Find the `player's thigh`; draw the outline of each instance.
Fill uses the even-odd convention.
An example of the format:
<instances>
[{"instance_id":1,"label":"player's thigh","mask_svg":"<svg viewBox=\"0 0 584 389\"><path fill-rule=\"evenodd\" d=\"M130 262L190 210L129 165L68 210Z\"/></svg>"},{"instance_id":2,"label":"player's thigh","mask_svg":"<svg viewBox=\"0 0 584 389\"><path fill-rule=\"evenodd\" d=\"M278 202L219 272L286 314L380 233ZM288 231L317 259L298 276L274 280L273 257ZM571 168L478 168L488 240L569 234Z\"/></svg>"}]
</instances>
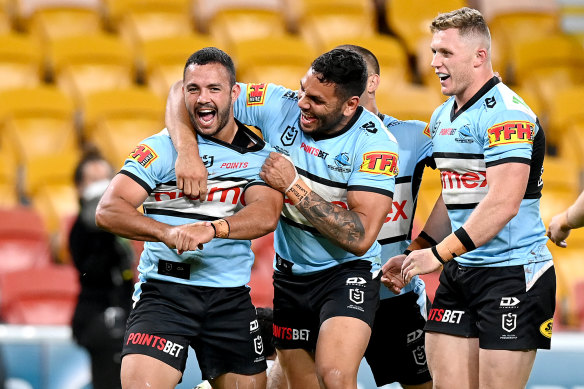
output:
<instances>
[{"instance_id":1,"label":"player's thigh","mask_svg":"<svg viewBox=\"0 0 584 389\"><path fill-rule=\"evenodd\" d=\"M316 374L315 364L313 355L305 350L301 349L277 349L278 358L277 359L284 373L289 388L320 388Z\"/></svg>"},{"instance_id":2,"label":"player's thigh","mask_svg":"<svg viewBox=\"0 0 584 389\"><path fill-rule=\"evenodd\" d=\"M227 373L220 376L215 379L210 381L214 389L262 389L266 387L266 375L265 371L260 373L252 375L244 375L232 373Z\"/></svg>"},{"instance_id":3,"label":"player's thigh","mask_svg":"<svg viewBox=\"0 0 584 389\"><path fill-rule=\"evenodd\" d=\"M144 388L148 387L164 389L169 388L175 388L181 378L182 374L180 371L161 361L150 356L138 354L128 354L123 357L121 368L121 382L124 389Z\"/></svg>"},{"instance_id":4,"label":"player's thigh","mask_svg":"<svg viewBox=\"0 0 584 389\"><path fill-rule=\"evenodd\" d=\"M492 350L480 349L479 354L479 389L493 389L497 388L516 389L525 388L536 356L536 350L527 350L523 351L513 350Z\"/></svg>"},{"instance_id":5,"label":"player's thigh","mask_svg":"<svg viewBox=\"0 0 584 389\"><path fill-rule=\"evenodd\" d=\"M338 371L355 377L369 341L371 333L371 329L369 325L363 321L354 317L338 316L327 319L322 325L319 334L315 358L317 370L322 377L328 371Z\"/></svg>"},{"instance_id":6,"label":"player's thigh","mask_svg":"<svg viewBox=\"0 0 584 389\"><path fill-rule=\"evenodd\" d=\"M479 343L478 338L468 338L433 332L426 332L426 341L425 346L428 363L434 384L434 388L451 388L466 389L477 388L478 383L479 355Z\"/></svg>"}]
</instances>

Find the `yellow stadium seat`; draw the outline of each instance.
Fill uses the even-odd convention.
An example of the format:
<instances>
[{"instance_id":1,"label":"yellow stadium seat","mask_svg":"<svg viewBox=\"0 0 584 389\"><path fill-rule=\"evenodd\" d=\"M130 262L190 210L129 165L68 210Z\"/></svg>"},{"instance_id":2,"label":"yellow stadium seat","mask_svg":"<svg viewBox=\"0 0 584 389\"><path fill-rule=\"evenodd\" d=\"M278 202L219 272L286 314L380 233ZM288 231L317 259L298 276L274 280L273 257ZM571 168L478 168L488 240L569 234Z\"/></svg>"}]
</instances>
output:
<instances>
[{"instance_id":1,"label":"yellow stadium seat","mask_svg":"<svg viewBox=\"0 0 584 389\"><path fill-rule=\"evenodd\" d=\"M142 140L158 132L164 128L164 121L165 101L153 92L146 88L135 87L131 88L97 92L89 96L85 103L83 111L84 135L87 142L95 144L107 160L116 168L120 168L126 157L138 144Z\"/></svg>"},{"instance_id":2,"label":"yellow stadium seat","mask_svg":"<svg viewBox=\"0 0 584 389\"><path fill-rule=\"evenodd\" d=\"M432 20L440 13L451 11L463 7L467 5L465 0L444 0L440 1L422 0L392 0L387 2L386 11L386 15L387 24L396 35L402 39L409 54L415 55L419 40L425 37L431 36L429 27Z\"/></svg>"},{"instance_id":3,"label":"yellow stadium seat","mask_svg":"<svg viewBox=\"0 0 584 389\"><path fill-rule=\"evenodd\" d=\"M69 219L77 214L79 210L79 203L75 186L72 184L61 183L63 184L48 184L39 186L31 198L32 205L36 209L43 219L48 231L51 235L56 236L60 231L63 223L66 223ZM54 251L59 251L56 246Z\"/></svg>"},{"instance_id":4,"label":"yellow stadium seat","mask_svg":"<svg viewBox=\"0 0 584 389\"><path fill-rule=\"evenodd\" d=\"M582 85L568 87L558 90L551 96L548 108L546 124L547 124L551 142L557 142L565 137L580 136L584 133L576 130L584 127L584 111L582 103L584 96L584 84ZM570 128L578 132L569 134Z\"/></svg>"},{"instance_id":5,"label":"yellow stadium seat","mask_svg":"<svg viewBox=\"0 0 584 389\"><path fill-rule=\"evenodd\" d=\"M543 181L544 194L547 189L559 189L573 192L575 196L580 192L580 185L578 168L562 158L546 155L544 159L542 179Z\"/></svg>"},{"instance_id":6,"label":"yellow stadium seat","mask_svg":"<svg viewBox=\"0 0 584 389\"><path fill-rule=\"evenodd\" d=\"M44 87L16 89L4 91L0 91L0 115L3 125L3 130L10 142L10 147L14 148L19 163L26 166L30 161L61 153L77 153L78 145L74 116L75 112L72 100L61 91L53 87L43 86Z\"/></svg>"},{"instance_id":7,"label":"yellow stadium seat","mask_svg":"<svg viewBox=\"0 0 584 389\"><path fill-rule=\"evenodd\" d=\"M43 58L37 41L25 35L21 34L9 33L11 34L0 35L0 90L5 89L24 87L33 87L39 85L43 79Z\"/></svg>"},{"instance_id":8,"label":"yellow stadium seat","mask_svg":"<svg viewBox=\"0 0 584 389\"><path fill-rule=\"evenodd\" d=\"M216 44L209 36L200 34L191 34L193 35L187 36L154 39L146 42L141 46L141 51L139 55L139 64L140 70L143 74L148 87L162 98L166 99L171 85L176 81L182 79L185 64L190 55L201 48L212 46L216 46Z\"/></svg>"},{"instance_id":9,"label":"yellow stadium seat","mask_svg":"<svg viewBox=\"0 0 584 389\"><path fill-rule=\"evenodd\" d=\"M425 122L429 121L434 110L443 103L446 98L434 90L428 87L404 83L392 88L388 88L378 89L376 93L376 99L379 110L401 120L420 120Z\"/></svg>"},{"instance_id":10,"label":"yellow stadium seat","mask_svg":"<svg viewBox=\"0 0 584 389\"><path fill-rule=\"evenodd\" d=\"M209 32L212 37L230 51L235 44L240 41L251 39L267 37L282 36L287 33L286 26L286 22L283 16L279 11L266 9L229 8L217 11L210 20L209 25Z\"/></svg>"},{"instance_id":11,"label":"yellow stadium seat","mask_svg":"<svg viewBox=\"0 0 584 389\"><path fill-rule=\"evenodd\" d=\"M418 196L418 200L415 214L415 218L419 223L421 228L424 225L433 208L435 203L441 192L442 188L442 184L439 170L426 167L424 169L421 185Z\"/></svg>"},{"instance_id":12,"label":"yellow stadium seat","mask_svg":"<svg viewBox=\"0 0 584 389\"><path fill-rule=\"evenodd\" d=\"M412 73L410 69L407 54L403 47L397 39L389 36L376 33L369 37L358 37L345 39L331 40L325 50L330 50L337 46L344 44L351 44L363 47L371 51L377 57L380 67L381 83L379 88L389 88L400 83L412 81Z\"/></svg>"},{"instance_id":13,"label":"yellow stadium seat","mask_svg":"<svg viewBox=\"0 0 584 389\"><path fill-rule=\"evenodd\" d=\"M19 203L18 193L19 183L19 177L14 151L10 148L5 146L4 140L0 135L0 153L3 157L2 163L0 165L0 193L3 193L0 197L0 208L7 208L15 206Z\"/></svg>"},{"instance_id":14,"label":"yellow stadium seat","mask_svg":"<svg viewBox=\"0 0 584 389\"><path fill-rule=\"evenodd\" d=\"M146 14L156 12L160 12L164 14L169 13L182 13L189 18L191 14L191 4L194 0L101 0L103 4L103 13L106 24L111 31L120 31L120 25L125 15L135 13L139 14L142 13Z\"/></svg>"},{"instance_id":15,"label":"yellow stadium seat","mask_svg":"<svg viewBox=\"0 0 584 389\"><path fill-rule=\"evenodd\" d=\"M568 327L576 328L579 324L579 320L576 307L577 301L576 297L573 292L577 283L584 279L584 261L581 260L584 258L584 248L580 247L570 247L570 241L568 241L568 247L564 249L556 247L549 241L548 246L552 252L557 278L557 291L558 301L562 304L565 316L564 319Z\"/></svg>"},{"instance_id":16,"label":"yellow stadium seat","mask_svg":"<svg viewBox=\"0 0 584 389\"><path fill-rule=\"evenodd\" d=\"M78 36L59 39L54 41L50 49L50 68L58 87L73 97L77 105L82 104L83 99L89 94L96 91L129 86L133 84L136 78L134 58L128 46L120 39L111 35L102 34L98 35Z\"/></svg>"},{"instance_id":17,"label":"yellow stadium seat","mask_svg":"<svg viewBox=\"0 0 584 389\"><path fill-rule=\"evenodd\" d=\"M376 31L374 14L372 4L368 7L364 7L362 2L351 0L334 1L326 0L304 2L304 8L298 23L300 35L319 52L325 51L327 47L331 45L331 41L337 41L343 39L370 37L374 35Z\"/></svg>"},{"instance_id":18,"label":"yellow stadium seat","mask_svg":"<svg viewBox=\"0 0 584 389\"><path fill-rule=\"evenodd\" d=\"M38 12L42 12L52 10L87 10L95 13L99 13L101 9L101 0L1 0L8 2L10 11L15 23L16 29L27 31L31 29L31 20L34 14ZM75 24L77 28L79 25L77 20L67 20L66 23L71 24ZM59 28L70 29L72 26L60 26L52 25L57 31ZM73 13L70 15L77 15L83 18L82 14L77 14ZM51 16L49 19L53 21L58 21Z\"/></svg>"},{"instance_id":19,"label":"yellow stadium seat","mask_svg":"<svg viewBox=\"0 0 584 389\"><path fill-rule=\"evenodd\" d=\"M286 24L290 23L287 17L289 8L284 2L286 0L215 0L211 1L205 0L192 0L192 4L193 14L196 19L196 24L200 32L208 33L210 29L210 25L216 13L226 10L233 10L237 12L242 12L258 10L262 10L280 13L286 20Z\"/></svg>"},{"instance_id":20,"label":"yellow stadium seat","mask_svg":"<svg viewBox=\"0 0 584 389\"><path fill-rule=\"evenodd\" d=\"M33 36L38 37L43 44L50 44L53 40L65 37L81 35L97 34L103 31L102 26L101 16L98 10L82 8L50 8L38 10L33 13L30 18L30 32Z\"/></svg>"},{"instance_id":21,"label":"yellow stadium seat","mask_svg":"<svg viewBox=\"0 0 584 389\"><path fill-rule=\"evenodd\" d=\"M286 35L242 41L235 44L233 50L238 81L254 83L262 82L279 84L295 90L298 89L300 80L306 73L315 57L316 53L306 42L295 36Z\"/></svg>"},{"instance_id":22,"label":"yellow stadium seat","mask_svg":"<svg viewBox=\"0 0 584 389\"><path fill-rule=\"evenodd\" d=\"M552 103L551 96L559 89L577 84L584 84L584 48L572 37L566 35L554 34L522 41L511 51L513 78L518 85L533 85L546 104Z\"/></svg>"},{"instance_id":23,"label":"yellow stadium seat","mask_svg":"<svg viewBox=\"0 0 584 389\"><path fill-rule=\"evenodd\" d=\"M562 131L562 135L557 145L559 156L570 163L578 167L581 172L584 172L584 121L568 126L567 130Z\"/></svg>"},{"instance_id":24,"label":"yellow stadium seat","mask_svg":"<svg viewBox=\"0 0 584 389\"><path fill-rule=\"evenodd\" d=\"M23 188L27 196L36 196L40 188L50 186L67 186L72 184L74 171L76 165L79 158L79 153L77 149L75 152L66 152L55 154L47 155L42 158L34 158L27 163L23 170Z\"/></svg>"}]
</instances>

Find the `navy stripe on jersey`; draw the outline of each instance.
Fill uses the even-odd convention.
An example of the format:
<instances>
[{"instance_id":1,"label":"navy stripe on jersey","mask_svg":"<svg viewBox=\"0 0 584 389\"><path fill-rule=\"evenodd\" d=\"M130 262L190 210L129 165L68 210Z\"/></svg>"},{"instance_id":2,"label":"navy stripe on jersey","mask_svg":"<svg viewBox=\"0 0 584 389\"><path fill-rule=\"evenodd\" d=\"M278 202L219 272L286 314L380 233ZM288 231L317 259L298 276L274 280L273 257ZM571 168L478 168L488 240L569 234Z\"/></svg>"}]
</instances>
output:
<instances>
[{"instance_id":1,"label":"navy stripe on jersey","mask_svg":"<svg viewBox=\"0 0 584 389\"><path fill-rule=\"evenodd\" d=\"M166 209L155 209L149 208L151 209L144 209L144 213L148 215L162 215L183 218L205 221L212 221L220 219L219 217L210 216L201 214L193 213L189 213L177 211Z\"/></svg>"},{"instance_id":2,"label":"navy stripe on jersey","mask_svg":"<svg viewBox=\"0 0 584 389\"><path fill-rule=\"evenodd\" d=\"M322 184L328 186L337 188L346 189L347 187L347 183L337 182L333 181L311 173L303 169L296 167L298 174L304 176L312 181L314 181Z\"/></svg>"},{"instance_id":3,"label":"navy stripe on jersey","mask_svg":"<svg viewBox=\"0 0 584 389\"><path fill-rule=\"evenodd\" d=\"M498 160L494 161L486 162L486 167L498 166L499 165L507 163L522 163L530 165L531 164L531 160L526 158L516 157L508 157L510 158L505 158Z\"/></svg>"},{"instance_id":4,"label":"navy stripe on jersey","mask_svg":"<svg viewBox=\"0 0 584 389\"><path fill-rule=\"evenodd\" d=\"M381 188L378 188L360 185L352 185L354 186L350 186L346 189L349 191L362 191L376 193L380 194L393 198L394 193L392 191L388 191Z\"/></svg>"},{"instance_id":5,"label":"navy stripe on jersey","mask_svg":"<svg viewBox=\"0 0 584 389\"><path fill-rule=\"evenodd\" d=\"M148 184L143 180L137 176L132 173L125 170L121 170L119 173L127 176L133 180L145 189L149 196L151 194L154 189L155 188L150 188Z\"/></svg>"},{"instance_id":6,"label":"navy stripe on jersey","mask_svg":"<svg viewBox=\"0 0 584 389\"><path fill-rule=\"evenodd\" d=\"M453 152L433 152L433 158L435 159L439 158L452 159L454 158L459 159L484 159L484 155L482 154L459 153Z\"/></svg>"},{"instance_id":7,"label":"navy stripe on jersey","mask_svg":"<svg viewBox=\"0 0 584 389\"><path fill-rule=\"evenodd\" d=\"M409 239L409 236L407 235L398 235L400 236L396 236L388 238L382 239L378 239L378 242L383 245L393 243L404 241L404 240Z\"/></svg>"}]
</instances>

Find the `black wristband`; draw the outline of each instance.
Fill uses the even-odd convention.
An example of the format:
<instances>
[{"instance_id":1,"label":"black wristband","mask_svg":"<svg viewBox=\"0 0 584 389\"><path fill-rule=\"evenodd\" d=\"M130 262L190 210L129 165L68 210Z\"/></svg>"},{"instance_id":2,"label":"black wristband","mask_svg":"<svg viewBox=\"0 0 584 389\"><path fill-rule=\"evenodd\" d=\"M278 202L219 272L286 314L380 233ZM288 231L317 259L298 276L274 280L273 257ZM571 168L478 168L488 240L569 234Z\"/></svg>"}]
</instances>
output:
<instances>
[{"instance_id":1,"label":"black wristband","mask_svg":"<svg viewBox=\"0 0 584 389\"><path fill-rule=\"evenodd\" d=\"M432 245L433 246L437 245L438 243L430 236L424 231L422 230L419 234L418 236L422 238Z\"/></svg>"},{"instance_id":2,"label":"black wristband","mask_svg":"<svg viewBox=\"0 0 584 389\"><path fill-rule=\"evenodd\" d=\"M214 231L214 237L216 237L217 233L217 231L215 225L212 223L210 223L210 224Z\"/></svg>"},{"instance_id":3,"label":"black wristband","mask_svg":"<svg viewBox=\"0 0 584 389\"><path fill-rule=\"evenodd\" d=\"M476 247L474 243L468 234L464 229L465 228L461 227L460 228L455 231L454 230L454 235L458 238L463 245L467 251L467 252L476 249Z\"/></svg>"},{"instance_id":4,"label":"black wristband","mask_svg":"<svg viewBox=\"0 0 584 389\"><path fill-rule=\"evenodd\" d=\"M447 264L446 263L446 261L442 258L441 257L438 252L436 246L432 246L431 249L432 252L438 261L443 265Z\"/></svg>"},{"instance_id":5,"label":"black wristband","mask_svg":"<svg viewBox=\"0 0 584 389\"><path fill-rule=\"evenodd\" d=\"M228 237L229 237L231 231L230 224L228 221L229 220L223 219L227 224L228 228L227 238Z\"/></svg>"},{"instance_id":6,"label":"black wristband","mask_svg":"<svg viewBox=\"0 0 584 389\"><path fill-rule=\"evenodd\" d=\"M413 251L411 250L406 249L403 253L403 254L407 256L408 255Z\"/></svg>"}]
</instances>

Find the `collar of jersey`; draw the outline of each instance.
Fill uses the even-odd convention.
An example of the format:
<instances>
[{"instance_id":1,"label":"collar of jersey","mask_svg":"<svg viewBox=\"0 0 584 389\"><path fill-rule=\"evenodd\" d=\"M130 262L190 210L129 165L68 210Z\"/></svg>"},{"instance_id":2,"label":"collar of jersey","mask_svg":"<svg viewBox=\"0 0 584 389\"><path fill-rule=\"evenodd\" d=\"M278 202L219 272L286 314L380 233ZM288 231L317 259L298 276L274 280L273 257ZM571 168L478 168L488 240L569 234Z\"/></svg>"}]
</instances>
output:
<instances>
[{"instance_id":1,"label":"collar of jersey","mask_svg":"<svg viewBox=\"0 0 584 389\"><path fill-rule=\"evenodd\" d=\"M363 108L362 106L358 106L355 113L351 119L347 124L346 126L341 129L341 130L331 134L327 134L316 136L309 135L316 141L318 141L333 138L341 135L350 130L359 118L360 117L362 112L363 112ZM299 121L300 123L300 119L299 117Z\"/></svg>"},{"instance_id":2,"label":"collar of jersey","mask_svg":"<svg viewBox=\"0 0 584 389\"><path fill-rule=\"evenodd\" d=\"M264 148L265 142L243 124L239 120L235 119L238 128L232 143L228 143L207 135L199 134L198 135L203 138L211 142L213 142L223 146L234 150L242 154L249 152L253 152L258 151ZM249 147L247 146L250 140L254 140L255 144Z\"/></svg>"},{"instance_id":3,"label":"collar of jersey","mask_svg":"<svg viewBox=\"0 0 584 389\"><path fill-rule=\"evenodd\" d=\"M473 105L491 89L501 81L494 75L490 80L488 80L474 96L462 106L460 110L456 111L457 105L455 100L453 104L451 111L450 116L451 123L453 121L461 114Z\"/></svg>"}]
</instances>

